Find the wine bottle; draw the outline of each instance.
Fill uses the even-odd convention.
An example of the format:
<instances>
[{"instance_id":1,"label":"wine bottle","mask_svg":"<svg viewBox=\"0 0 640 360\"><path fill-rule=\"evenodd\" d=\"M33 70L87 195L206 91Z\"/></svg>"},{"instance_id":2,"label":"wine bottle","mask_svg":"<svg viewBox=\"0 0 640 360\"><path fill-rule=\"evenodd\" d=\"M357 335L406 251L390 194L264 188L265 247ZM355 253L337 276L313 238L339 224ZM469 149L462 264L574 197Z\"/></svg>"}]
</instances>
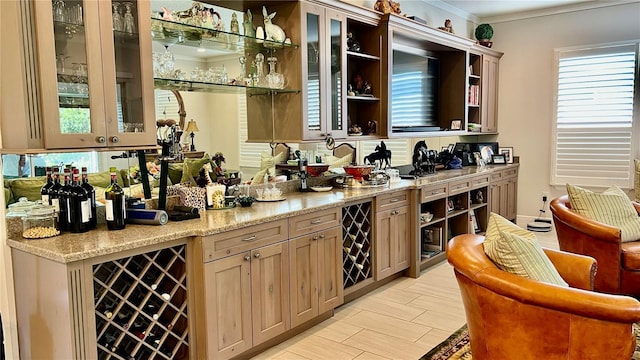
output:
<instances>
[{"instance_id":1,"label":"wine bottle","mask_svg":"<svg viewBox=\"0 0 640 360\"><path fill-rule=\"evenodd\" d=\"M58 216L59 226L61 231L68 231L70 228L71 218L68 210L69 192L71 185L71 168L64 168L64 181L63 185L59 188L57 196L59 205L59 218Z\"/></svg>"},{"instance_id":2,"label":"wine bottle","mask_svg":"<svg viewBox=\"0 0 640 360\"><path fill-rule=\"evenodd\" d=\"M89 203L88 195L85 189L81 186L79 172L77 168L74 168L73 171L71 187L69 188L67 202L68 206L69 230L74 233L81 233L89 230L89 224L91 213L91 209Z\"/></svg>"},{"instance_id":3,"label":"wine bottle","mask_svg":"<svg viewBox=\"0 0 640 360\"><path fill-rule=\"evenodd\" d=\"M111 183L105 190L106 210L106 222L109 230L117 230L124 229L126 225L126 220L125 195L123 189L117 184L116 177L116 167L110 167Z\"/></svg>"},{"instance_id":4,"label":"wine bottle","mask_svg":"<svg viewBox=\"0 0 640 360\"><path fill-rule=\"evenodd\" d=\"M89 229L95 229L97 226L97 218L96 201L95 190L93 186L88 182L88 175L86 167L82 167L82 182L81 186L84 188L88 195L89 205L91 210L90 212Z\"/></svg>"},{"instance_id":5,"label":"wine bottle","mask_svg":"<svg viewBox=\"0 0 640 360\"><path fill-rule=\"evenodd\" d=\"M299 162L299 166L300 190L301 192L305 192L309 191L307 184L307 160L305 159L300 159Z\"/></svg>"},{"instance_id":6,"label":"wine bottle","mask_svg":"<svg viewBox=\"0 0 640 360\"><path fill-rule=\"evenodd\" d=\"M49 194L49 204L53 206L59 217L60 210L58 193L62 185L60 183L60 177L59 168L55 167L53 170L53 183L48 192Z\"/></svg>"},{"instance_id":7,"label":"wine bottle","mask_svg":"<svg viewBox=\"0 0 640 360\"><path fill-rule=\"evenodd\" d=\"M41 191L41 199L44 204L49 204L49 190L53 185L52 168L50 167L46 167L46 183L42 186Z\"/></svg>"}]
</instances>

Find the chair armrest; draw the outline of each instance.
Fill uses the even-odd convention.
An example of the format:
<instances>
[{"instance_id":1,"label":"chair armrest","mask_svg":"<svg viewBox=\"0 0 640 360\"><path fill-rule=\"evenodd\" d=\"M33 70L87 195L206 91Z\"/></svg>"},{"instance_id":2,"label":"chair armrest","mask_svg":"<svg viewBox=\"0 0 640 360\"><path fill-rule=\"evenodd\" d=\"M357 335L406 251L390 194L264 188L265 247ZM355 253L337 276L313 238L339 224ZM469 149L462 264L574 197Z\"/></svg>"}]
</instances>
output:
<instances>
[{"instance_id":1,"label":"chair armrest","mask_svg":"<svg viewBox=\"0 0 640 360\"><path fill-rule=\"evenodd\" d=\"M594 283L597 267L597 263L595 259L591 257L562 251L547 248L543 248L544 252L549 258L561 276L571 287L586 290L593 290Z\"/></svg>"},{"instance_id":2,"label":"chair armrest","mask_svg":"<svg viewBox=\"0 0 640 360\"><path fill-rule=\"evenodd\" d=\"M560 286L537 281L511 274L495 268L486 268L476 276L475 280L478 285L485 287L496 293L513 299L522 303L594 319L605 321L621 323L634 323L640 321L640 301L628 296L613 295Z\"/></svg>"}]
</instances>

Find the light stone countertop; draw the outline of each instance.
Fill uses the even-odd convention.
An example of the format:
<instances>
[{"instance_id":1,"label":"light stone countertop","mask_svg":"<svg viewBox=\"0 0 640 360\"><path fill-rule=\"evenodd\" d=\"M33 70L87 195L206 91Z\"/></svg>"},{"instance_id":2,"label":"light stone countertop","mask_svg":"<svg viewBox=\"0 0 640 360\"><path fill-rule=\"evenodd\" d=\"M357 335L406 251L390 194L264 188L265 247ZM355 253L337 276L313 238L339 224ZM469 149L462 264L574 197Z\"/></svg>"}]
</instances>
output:
<instances>
[{"instance_id":1,"label":"light stone countertop","mask_svg":"<svg viewBox=\"0 0 640 360\"><path fill-rule=\"evenodd\" d=\"M97 229L82 234L65 233L55 237L37 240L17 239L7 239L8 245L16 249L61 263L68 263L116 253L183 238L190 238L196 236L205 236L249 226L344 205L350 202L372 198L380 194L406 189L415 189L423 186L457 178L461 179L481 173L505 169L505 166L489 166L483 169L476 167L466 167L460 170L447 170L415 180L405 180L382 187L342 189L334 189L330 192L286 193L284 201L274 202L256 202L250 207L236 207L231 209L202 211L200 218L176 222L171 221L164 225L149 225L127 224L125 229L117 231L108 231L105 224L99 225Z\"/></svg>"}]
</instances>

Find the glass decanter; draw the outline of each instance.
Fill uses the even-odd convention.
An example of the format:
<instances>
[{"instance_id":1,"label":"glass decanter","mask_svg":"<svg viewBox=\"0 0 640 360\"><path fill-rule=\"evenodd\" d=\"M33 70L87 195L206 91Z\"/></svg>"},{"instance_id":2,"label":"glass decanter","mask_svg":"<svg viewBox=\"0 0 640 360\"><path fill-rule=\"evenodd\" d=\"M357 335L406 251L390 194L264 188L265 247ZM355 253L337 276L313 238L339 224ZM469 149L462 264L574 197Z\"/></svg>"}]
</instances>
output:
<instances>
[{"instance_id":1,"label":"glass decanter","mask_svg":"<svg viewBox=\"0 0 640 360\"><path fill-rule=\"evenodd\" d=\"M235 82L241 85L245 85L248 84L246 74L246 70L245 66L246 62L246 57L243 55L239 57L240 69L240 73Z\"/></svg>"},{"instance_id":2,"label":"glass decanter","mask_svg":"<svg viewBox=\"0 0 640 360\"><path fill-rule=\"evenodd\" d=\"M264 55L260 53L257 53L255 59L255 73L251 74L253 75L253 86L265 86L265 80L263 67L264 61Z\"/></svg>"},{"instance_id":3,"label":"glass decanter","mask_svg":"<svg viewBox=\"0 0 640 360\"><path fill-rule=\"evenodd\" d=\"M266 76L266 83L269 88L280 89L284 88L284 78L283 74L276 72L276 67L277 59L275 56L267 57L267 61L269 66L269 72Z\"/></svg>"}]
</instances>

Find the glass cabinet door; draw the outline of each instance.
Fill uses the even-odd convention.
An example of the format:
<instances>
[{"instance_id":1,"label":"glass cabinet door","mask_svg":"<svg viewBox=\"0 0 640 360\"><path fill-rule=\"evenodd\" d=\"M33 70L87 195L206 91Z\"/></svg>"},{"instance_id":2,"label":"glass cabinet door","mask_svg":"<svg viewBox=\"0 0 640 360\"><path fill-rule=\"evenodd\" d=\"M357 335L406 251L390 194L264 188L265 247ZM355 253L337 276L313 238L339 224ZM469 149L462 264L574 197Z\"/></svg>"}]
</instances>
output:
<instances>
[{"instance_id":1,"label":"glass cabinet door","mask_svg":"<svg viewBox=\"0 0 640 360\"><path fill-rule=\"evenodd\" d=\"M306 41L302 41L306 46L306 53L303 47L303 64L306 64L306 89L302 90L304 104L306 105L306 114L304 134L305 139L320 139L324 129L323 123L325 115L323 110L325 107L323 94L324 88L322 83L323 73L326 68L322 52L323 48L321 40L322 30L321 21L323 21L323 10L320 6L306 5L306 15L303 15L303 20L306 20Z\"/></svg>"},{"instance_id":2,"label":"glass cabinet door","mask_svg":"<svg viewBox=\"0 0 640 360\"><path fill-rule=\"evenodd\" d=\"M149 1L101 1L101 23L108 24L111 31L103 31L103 44L114 44L105 48L104 68L105 78L105 92L107 135L107 143L111 146L124 145L155 144L155 122L153 100L153 84L151 43L150 32L150 6Z\"/></svg>"},{"instance_id":3,"label":"glass cabinet door","mask_svg":"<svg viewBox=\"0 0 640 360\"><path fill-rule=\"evenodd\" d=\"M320 6L305 4L303 19L305 24L302 28L307 30L303 36L303 43L307 50L303 49L303 62L307 88L303 90L303 99L306 107L304 136L306 140L316 140L331 136L341 138L346 136L345 108L342 103L346 93L344 82L346 64L346 60L342 53L346 42L345 32L346 26L344 15L326 9Z\"/></svg>"},{"instance_id":4,"label":"glass cabinet door","mask_svg":"<svg viewBox=\"0 0 640 360\"><path fill-rule=\"evenodd\" d=\"M330 35L328 38L329 42L328 47L330 50L329 66L330 71L328 81L330 91L329 112L330 112L329 127L331 131L331 135L336 138L341 138L345 137L347 133L346 124L346 107L343 105L343 101L346 97L346 86L345 81L346 75L346 56L343 55L346 48L346 24L344 15L331 11L327 11L327 17L329 19L329 31Z\"/></svg>"},{"instance_id":5,"label":"glass cabinet door","mask_svg":"<svg viewBox=\"0 0 640 360\"><path fill-rule=\"evenodd\" d=\"M118 8L129 20L128 7L133 17L130 37L137 40L129 42L116 36L112 26L112 7L110 1L76 0L43 0L34 2L34 9L39 71L42 124L45 148L96 148L108 146L133 145L126 140L135 140L137 145L142 145L141 139L122 137L123 142L117 135L119 131L144 134L145 126L129 126L124 124L144 121L143 112L147 110L144 103L146 87L150 87L150 99L153 100L153 79L142 79L144 69L140 60L144 50L142 43L133 32L145 27L150 30L150 16L137 17L137 13L149 14L148 2L140 1L145 12L137 2L118 2ZM137 63L137 67L133 65L126 69L116 65L120 57L125 62ZM155 141L154 131L146 131L152 137L143 143L153 145ZM146 37L149 63L151 62L150 35ZM153 106L149 105L150 111L153 115ZM130 82L138 85L129 86ZM152 76L151 69L147 72Z\"/></svg>"},{"instance_id":6,"label":"glass cabinet door","mask_svg":"<svg viewBox=\"0 0 640 360\"><path fill-rule=\"evenodd\" d=\"M104 109L101 69L102 61L98 54L100 50L98 3L93 1L65 0L54 0L50 1L34 1L36 21L39 73L40 78L41 100L45 145L49 148L86 147L96 146L94 134L104 132L104 123L103 119Z\"/></svg>"}]
</instances>

